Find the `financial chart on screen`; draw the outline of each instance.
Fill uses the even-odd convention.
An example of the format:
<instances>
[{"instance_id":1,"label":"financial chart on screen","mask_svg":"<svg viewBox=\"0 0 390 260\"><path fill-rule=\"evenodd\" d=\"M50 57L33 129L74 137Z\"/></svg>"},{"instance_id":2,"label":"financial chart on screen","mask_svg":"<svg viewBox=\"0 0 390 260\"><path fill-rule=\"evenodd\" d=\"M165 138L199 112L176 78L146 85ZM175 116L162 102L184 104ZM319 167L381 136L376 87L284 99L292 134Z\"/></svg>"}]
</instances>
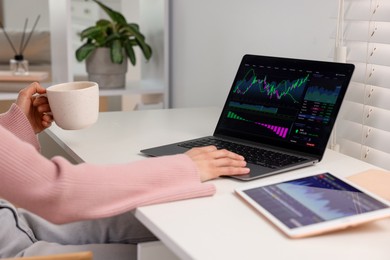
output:
<instances>
[{"instance_id":1,"label":"financial chart on screen","mask_svg":"<svg viewBox=\"0 0 390 260\"><path fill-rule=\"evenodd\" d=\"M304 147L315 147L324 145L322 141L327 139L321 136L326 127L330 133L332 126L331 118L339 111L335 106L340 98L340 91L344 81L348 78L343 74L333 72L292 67L280 67L264 64L245 64L238 72L226 104L223 124L232 131L244 132L252 136L264 137Z\"/></svg>"}]
</instances>

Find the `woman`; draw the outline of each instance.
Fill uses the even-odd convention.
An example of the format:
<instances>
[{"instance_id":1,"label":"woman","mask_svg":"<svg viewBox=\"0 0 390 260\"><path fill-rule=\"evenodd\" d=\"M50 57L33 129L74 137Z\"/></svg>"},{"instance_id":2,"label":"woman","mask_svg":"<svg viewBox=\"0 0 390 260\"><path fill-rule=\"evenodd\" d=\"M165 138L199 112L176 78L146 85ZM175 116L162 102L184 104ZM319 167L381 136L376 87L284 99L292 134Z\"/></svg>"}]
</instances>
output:
<instances>
[{"instance_id":1,"label":"woman","mask_svg":"<svg viewBox=\"0 0 390 260\"><path fill-rule=\"evenodd\" d=\"M216 190L212 184L203 182L224 175L248 174L249 170L243 157L225 150L218 150L213 146L193 149L185 154L148 159L120 165L94 165L86 163L73 165L61 157L55 157L50 160L43 157L38 151L40 147L35 135L51 125L50 107L46 98L41 96L37 99L37 94L42 94L46 91L36 82L21 91L17 99L8 112L0 116L0 134L2 142L0 149L0 167L2 188L0 192L0 196L49 220L56 223L61 223L112 216L131 210L139 206L150 204L195 197L212 195Z\"/></svg>"},{"instance_id":2,"label":"woman","mask_svg":"<svg viewBox=\"0 0 390 260\"><path fill-rule=\"evenodd\" d=\"M17 100L6 113L0 115L0 181L2 185L0 196L27 210L17 210L5 200L0 200L0 212L5 215L1 223L8 223L0 237L0 257L18 254L33 255L44 253L81 251L79 249L48 248L48 243L53 247L53 242L65 244L76 240L76 244L101 243L111 243L115 241L122 243L134 243L155 238L145 228L136 221L129 212L138 206L211 195L216 191L212 184L203 182L224 175L248 174L249 170L243 157L225 150L218 150L214 147L195 148L184 154L148 159L120 165L94 165L86 163L73 165L61 157L55 157L50 160L42 156L39 152L40 147L36 135L50 126L53 120L47 98L39 95L47 91L37 83L33 83L19 93ZM34 251L28 245L22 246L18 239L13 239L15 247L7 245L13 249L5 253L1 240L10 241L8 236L17 229L23 239L29 240L27 244L34 244ZM114 228L113 237L101 239L101 235ZM46 220L56 223L67 223L85 220L95 220L73 223L59 226L48 222ZM80 230L87 231L80 237ZM32 236L24 237L32 232ZM103 252L97 252L103 256Z\"/></svg>"}]
</instances>

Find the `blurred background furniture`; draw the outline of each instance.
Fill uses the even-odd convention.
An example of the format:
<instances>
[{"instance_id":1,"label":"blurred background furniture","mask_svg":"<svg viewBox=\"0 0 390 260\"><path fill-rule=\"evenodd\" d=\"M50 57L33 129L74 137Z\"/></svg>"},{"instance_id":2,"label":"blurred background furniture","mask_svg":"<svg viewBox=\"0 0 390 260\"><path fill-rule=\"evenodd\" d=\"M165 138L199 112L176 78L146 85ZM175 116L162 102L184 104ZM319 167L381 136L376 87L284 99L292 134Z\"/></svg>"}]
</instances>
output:
<instances>
[{"instance_id":1,"label":"blurred background furniture","mask_svg":"<svg viewBox=\"0 0 390 260\"><path fill-rule=\"evenodd\" d=\"M93 255L92 252L86 251L87 252L83 252L64 254L49 255L43 256L23 257L11 258L7 258L1 260L4 260L52 260L91 260L93 259Z\"/></svg>"},{"instance_id":2,"label":"blurred background furniture","mask_svg":"<svg viewBox=\"0 0 390 260\"><path fill-rule=\"evenodd\" d=\"M29 64L29 71L33 73L23 78L25 76L16 76L12 79L12 73L7 74L10 70L10 59L14 58L14 51L8 42L4 33L1 29L0 34L0 92L16 92L26 86L26 81L30 82L36 80L42 82L51 82L51 56L50 33L49 31L35 31L30 40L24 52L24 59L28 60ZM19 46L23 35L23 30L14 30L8 31L7 29L7 33L10 39L15 46Z\"/></svg>"},{"instance_id":3,"label":"blurred background furniture","mask_svg":"<svg viewBox=\"0 0 390 260\"><path fill-rule=\"evenodd\" d=\"M27 47L24 53L24 58L29 61L29 68L30 74L26 76L13 76L10 70L10 59L14 58L14 51L8 42L3 30L1 30L0 33L0 113L7 110L12 102L16 99L18 91L26 86L33 81L38 81L44 84L48 84L51 80L51 55L50 32L46 30L35 31L31 38ZM8 36L15 46L19 46L23 34L23 30L7 30Z\"/></svg>"}]
</instances>

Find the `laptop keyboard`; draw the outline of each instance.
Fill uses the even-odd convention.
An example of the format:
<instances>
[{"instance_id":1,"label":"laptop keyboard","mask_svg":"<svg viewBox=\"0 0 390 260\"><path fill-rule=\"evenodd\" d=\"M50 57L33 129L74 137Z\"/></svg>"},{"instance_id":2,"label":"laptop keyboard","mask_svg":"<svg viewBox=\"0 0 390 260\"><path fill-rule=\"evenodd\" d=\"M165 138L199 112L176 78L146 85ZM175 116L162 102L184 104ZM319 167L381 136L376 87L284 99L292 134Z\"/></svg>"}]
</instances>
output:
<instances>
[{"instance_id":1,"label":"laptop keyboard","mask_svg":"<svg viewBox=\"0 0 390 260\"><path fill-rule=\"evenodd\" d=\"M275 169L291 164L300 162L306 159L301 157L285 154L280 152L276 152L260 148L257 148L222 140L211 138L206 138L197 140L185 142L178 145L189 149L196 147L211 145L215 146L219 149L226 149L235 153L242 155L248 163L259 165L270 168Z\"/></svg>"}]
</instances>

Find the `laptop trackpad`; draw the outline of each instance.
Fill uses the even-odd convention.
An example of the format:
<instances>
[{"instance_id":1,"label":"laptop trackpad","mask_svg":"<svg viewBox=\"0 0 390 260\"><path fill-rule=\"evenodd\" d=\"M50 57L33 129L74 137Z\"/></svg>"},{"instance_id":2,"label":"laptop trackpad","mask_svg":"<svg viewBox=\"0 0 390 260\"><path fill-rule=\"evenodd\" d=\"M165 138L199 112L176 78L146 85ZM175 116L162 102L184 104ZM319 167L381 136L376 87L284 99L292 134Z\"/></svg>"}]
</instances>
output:
<instances>
[{"instance_id":1,"label":"laptop trackpad","mask_svg":"<svg viewBox=\"0 0 390 260\"><path fill-rule=\"evenodd\" d=\"M247 166L248 167L250 168L250 173L245 175L228 176L226 177L230 177L241 180L251 180L255 178L259 178L259 176L266 175L267 175L271 172L270 169L270 168L258 165L248 163Z\"/></svg>"}]
</instances>

